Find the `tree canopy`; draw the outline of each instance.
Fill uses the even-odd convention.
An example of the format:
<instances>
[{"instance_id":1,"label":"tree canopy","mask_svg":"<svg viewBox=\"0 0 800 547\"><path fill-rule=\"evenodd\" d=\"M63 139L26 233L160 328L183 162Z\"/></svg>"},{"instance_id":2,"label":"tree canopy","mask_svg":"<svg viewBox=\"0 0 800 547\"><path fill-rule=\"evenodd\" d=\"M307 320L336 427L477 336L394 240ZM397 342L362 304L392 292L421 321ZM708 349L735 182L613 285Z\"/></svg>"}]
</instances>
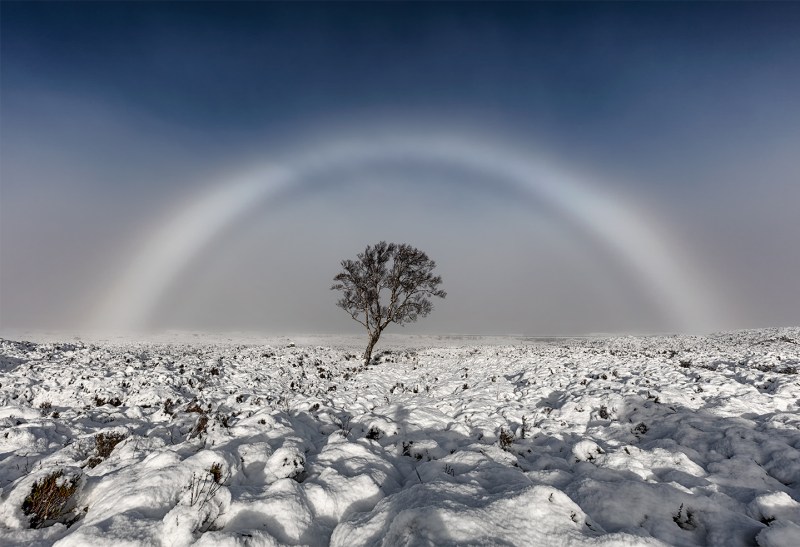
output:
<instances>
[{"instance_id":1,"label":"tree canopy","mask_svg":"<svg viewBox=\"0 0 800 547\"><path fill-rule=\"evenodd\" d=\"M341 262L342 270L335 278L331 289L341 291L342 295L337 304L355 320L366 328L371 338L364 355L365 362L369 362L371 353L383 330L391 323L402 325L426 316L433 310L432 297L445 298L446 292L440 289L441 277L433 274L436 264L424 252L407 244L388 243L382 241L374 245L367 246L364 252L358 254L356 260L345 260Z\"/></svg>"}]
</instances>

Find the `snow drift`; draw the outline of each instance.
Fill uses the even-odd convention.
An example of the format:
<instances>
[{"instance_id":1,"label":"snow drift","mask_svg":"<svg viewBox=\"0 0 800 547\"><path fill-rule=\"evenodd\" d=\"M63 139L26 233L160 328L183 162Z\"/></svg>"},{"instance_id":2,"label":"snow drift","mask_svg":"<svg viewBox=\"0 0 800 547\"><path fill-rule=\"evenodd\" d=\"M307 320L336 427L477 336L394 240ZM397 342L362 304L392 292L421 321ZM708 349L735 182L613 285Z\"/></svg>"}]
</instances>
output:
<instances>
[{"instance_id":1,"label":"snow drift","mask_svg":"<svg viewBox=\"0 0 800 547\"><path fill-rule=\"evenodd\" d=\"M776 329L697 337L636 337L539 341L515 339L506 345L452 340L444 344L417 338L383 353L367 368L346 346L283 345L42 342L0 341L0 543L26 545L411 545L499 544L504 545L796 545L800 536L800 329ZM41 523L31 511L31 491L57 472L75 488Z\"/></svg>"}]
</instances>

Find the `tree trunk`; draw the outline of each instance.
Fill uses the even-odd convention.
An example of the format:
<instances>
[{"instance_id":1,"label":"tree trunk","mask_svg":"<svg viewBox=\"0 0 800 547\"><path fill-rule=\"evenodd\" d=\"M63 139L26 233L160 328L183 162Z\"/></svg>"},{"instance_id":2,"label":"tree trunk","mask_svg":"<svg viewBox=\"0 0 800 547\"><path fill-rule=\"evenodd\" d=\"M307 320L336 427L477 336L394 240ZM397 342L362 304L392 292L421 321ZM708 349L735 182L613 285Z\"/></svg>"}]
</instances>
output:
<instances>
[{"instance_id":1,"label":"tree trunk","mask_svg":"<svg viewBox=\"0 0 800 547\"><path fill-rule=\"evenodd\" d=\"M380 335L380 331L375 331L377 332L371 333L368 345L364 353L364 364L367 365L370 363L371 357L372 352L374 347L378 341Z\"/></svg>"}]
</instances>

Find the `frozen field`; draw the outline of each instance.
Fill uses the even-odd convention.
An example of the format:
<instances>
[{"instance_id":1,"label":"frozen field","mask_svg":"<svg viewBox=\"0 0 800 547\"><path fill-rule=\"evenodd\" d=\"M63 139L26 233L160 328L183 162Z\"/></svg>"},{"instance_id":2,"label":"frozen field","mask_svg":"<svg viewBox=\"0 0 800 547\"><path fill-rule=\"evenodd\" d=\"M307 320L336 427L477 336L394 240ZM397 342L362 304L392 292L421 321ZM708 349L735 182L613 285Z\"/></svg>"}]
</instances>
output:
<instances>
[{"instance_id":1,"label":"frozen field","mask_svg":"<svg viewBox=\"0 0 800 547\"><path fill-rule=\"evenodd\" d=\"M754 545L800 546L800 329L775 329L698 337L659 337L555 340L388 337L377 347L378 362L364 369L357 355L365 341L359 338L280 338L265 342L217 339L46 343L0 341L0 545L346 545ZM45 496L48 484L61 498Z\"/></svg>"}]
</instances>

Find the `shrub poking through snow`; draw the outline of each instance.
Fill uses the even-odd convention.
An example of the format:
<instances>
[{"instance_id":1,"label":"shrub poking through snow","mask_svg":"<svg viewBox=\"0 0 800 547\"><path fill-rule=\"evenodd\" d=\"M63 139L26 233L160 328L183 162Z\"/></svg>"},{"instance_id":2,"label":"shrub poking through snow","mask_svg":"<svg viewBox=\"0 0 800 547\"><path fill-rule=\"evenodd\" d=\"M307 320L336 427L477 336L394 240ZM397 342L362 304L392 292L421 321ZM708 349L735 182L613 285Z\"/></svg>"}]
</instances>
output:
<instances>
[{"instance_id":1,"label":"shrub poking through snow","mask_svg":"<svg viewBox=\"0 0 800 547\"><path fill-rule=\"evenodd\" d=\"M579 462L594 462L597 455L600 455L605 453L603 449L594 442L588 439L583 439L574 445L572 449L572 460L574 463Z\"/></svg>"},{"instance_id":2,"label":"shrub poking through snow","mask_svg":"<svg viewBox=\"0 0 800 547\"><path fill-rule=\"evenodd\" d=\"M697 524L694 519L694 514L691 510L685 509L683 504L681 504L678 511L677 515L673 516L673 520L681 529L690 531L697 529Z\"/></svg>"},{"instance_id":3,"label":"shrub poking through snow","mask_svg":"<svg viewBox=\"0 0 800 547\"><path fill-rule=\"evenodd\" d=\"M95 436L95 442L97 454L103 459L108 458L114 449L126 436L121 433L100 433Z\"/></svg>"},{"instance_id":4,"label":"shrub poking through snow","mask_svg":"<svg viewBox=\"0 0 800 547\"><path fill-rule=\"evenodd\" d=\"M186 412L198 413L203 414L204 412L196 400L192 401L188 406L187 404Z\"/></svg>"},{"instance_id":5,"label":"shrub poking through snow","mask_svg":"<svg viewBox=\"0 0 800 547\"><path fill-rule=\"evenodd\" d=\"M222 484L222 467L220 463L216 462L209 467L209 473L213 479L216 484Z\"/></svg>"},{"instance_id":6,"label":"shrub poking through snow","mask_svg":"<svg viewBox=\"0 0 800 547\"><path fill-rule=\"evenodd\" d=\"M236 414L229 415L227 414L217 414L216 417L217 421L225 428L231 428L231 420L235 419Z\"/></svg>"},{"instance_id":7,"label":"shrub poking through snow","mask_svg":"<svg viewBox=\"0 0 800 547\"><path fill-rule=\"evenodd\" d=\"M34 484L29 494L25 499L22 506L23 512L30 517L30 528L41 528L47 526L67 513L71 499L77 490L79 478L75 477L70 478L64 477L63 471L59 470L48 475Z\"/></svg>"},{"instance_id":8,"label":"shrub poking through snow","mask_svg":"<svg viewBox=\"0 0 800 547\"><path fill-rule=\"evenodd\" d=\"M118 407L122 405L122 401L119 397L115 397L107 399L105 399L99 396L95 395L94 400L95 406L99 407L103 406L107 404L111 405L115 407Z\"/></svg>"},{"instance_id":9,"label":"shrub poking through snow","mask_svg":"<svg viewBox=\"0 0 800 547\"><path fill-rule=\"evenodd\" d=\"M521 426L520 435L521 439L525 439L528 432L530 431L531 425L527 420L527 418L524 414L522 417L522 422Z\"/></svg>"},{"instance_id":10,"label":"shrub poking through snow","mask_svg":"<svg viewBox=\"0 0 800 547\"><path fill-rule=\"evenodd\" d=\"M96 455L88 460L86 467L93 468L100 464L103 460L107 459L119 443L127 437L121 433L100 433L95 436L95 445Z\"/></svg>"},{"instance_id":11,"label":"shrub poking through snow","mask_svg":"<svg viewBox=\"0 0 800 547\"><path fill-rule=\"evenodd\" d=\"M511 446L514 440L514 436L508 431L501 427L499 437L499 444L500 448L507 451Z\"/></svg>"},{"instance_id":12,"label":"shrub poking through snow","mask_svg":"<svg viewBox=\"0 0 800 547\"><path fill-rule=\"evenodd\" d=\"M212 473L211 469L207 472L200 475L193 473L189 486L190 495L189 498L189 506L194 507L196 504L202 506L208 503L222 487L224 482L221 475L221 465L219 469L220 481L216 481L216 476ZM213 464L212 469L216 466L219 466L219 464Z\"/></svg>"},{"instance_id":13,"label":"shrub poking through snow","mask_svg":"<svg viewBox=\"0 0 800 547\"><path fill-rule=\"evenodd\" d=\"M163 518L162 537L168 538L170 544L179 545L189 545L197 539L197 533L201 534L213 528L217 518L229 508L231 499L231 493L223 485L231 476L229 471L223 478L222 473L222 464L216 463L208 469L192 473L189 483L175 506ZM219 473L218 478L212 471L216 468Z\"/></svg>"},{"instance_id":14,"label":"shrub poking through snow","mask_svg":"<svg viewBox=\"0 0 800 547\"><path fill-rule=\"evenodd\" d=\"M203 412L198 419L195 425L190 434L190 439L196 438L206 432L209 420L207 415Z\"/></svg>"},{"instance_id":15,"label":"shrub poking through snow","mask_svg":"<svg viewBox=\"0 0 800 547\"><path fill-rule=\"evenodd\" d=\"M347 438L350 434L352 429L351 418L348 414L342 417L338 417L334 418L334 422L339 428L339 434L343 437Z\"/></svg>"}]
</instances>

